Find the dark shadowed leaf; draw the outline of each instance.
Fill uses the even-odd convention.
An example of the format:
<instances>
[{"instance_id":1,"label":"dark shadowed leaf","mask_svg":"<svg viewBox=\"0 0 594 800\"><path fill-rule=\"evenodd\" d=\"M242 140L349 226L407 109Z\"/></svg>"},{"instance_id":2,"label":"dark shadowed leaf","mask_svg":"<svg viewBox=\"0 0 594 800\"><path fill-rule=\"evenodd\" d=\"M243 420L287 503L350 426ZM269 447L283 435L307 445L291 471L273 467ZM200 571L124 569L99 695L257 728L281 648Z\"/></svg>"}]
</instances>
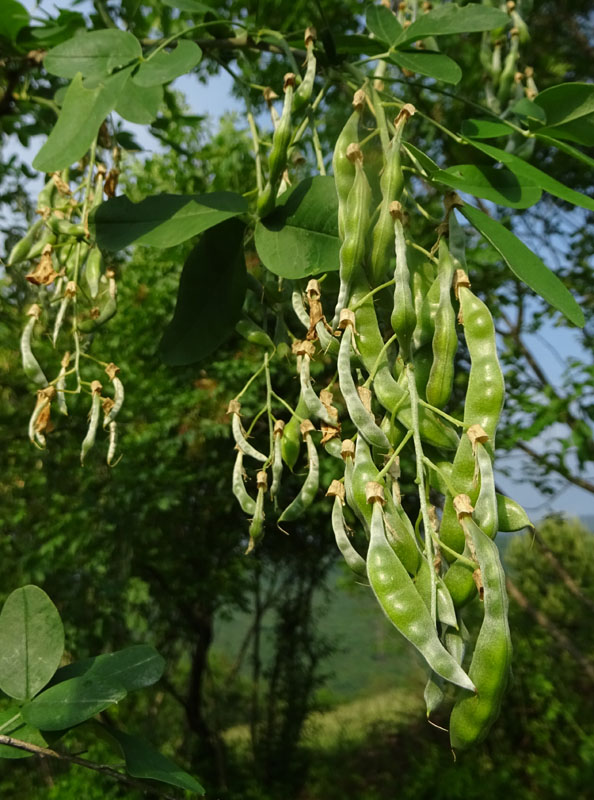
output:
<instances>
[{"instance_id":1,"label":"dark shadowed leaf","mask_svg":"<svg viewBox=\"0 0 594 800\"><path fill-rule=\"evenodd\" d=\"M539 201L542 193L540 189L533 180L523 176L518 176L506 169L498 169L486 166L466 165L462 165L442 170L435 171L431 176L432 180L438 181L455 189L493 202L503 206L515 208L528 208Z\"/></svg>"},{"instance_id":2,"label":"dark shadowed leaf","mask_svg":"<svg viewBox=\"0 0 594 800\"><path fill-rule=\"evenodd\" d=\"M552 137L572 141L585 146L594 146L594 84L574 82L576 83L563 83L545 90L537 95L533 102L544 110L547 126L540 131Z\"/></svg>"},{"instance_id":3,"label":"dark shadowed leaf","mask_svg":"<svg viewBox=\"0 0 594 800\"><path fill-rule=\"evenodd\" d=\"M21 29L29 24L29 13L22 5L14 0L2 0L2 7L0 17L0 36L13 41Z\"/></svg>"},{"instance_id":4,"label":"dark shadowed leaf","mask_svg":"<svg viewBox=\"0 0 594 800\"><path fill-rule=\"evenodd\" d=\"M42 747L48 746L45 739L39 730L25 722L20 713L20 709L13 706L0 712L0 735L9 736L12 738ZM24 750L6 745L0 745L0 758L13 759L17 759L31 757L33 754Z\"/></svg>"},{"instance_id":5,"label":"dark shadowed leaf","mask_svg":"<svg viewBox=\"0 0 594 800\"><path fill-rule=\"evenodd\" d=\"M92 89L88 89L83 86L82 77L80 73L73 79L66 93L58 120L45 143L33 161L34 168L42 172L49 172L61 170L83 157L90 146L105 118L114 108L132 69L128 68L117 73Z\"/></svg>"},{"instance_id":6,"label":"dark shadowed leaf","mask_svg":"<svg viewBox=\"0 0 594 800\"><path fill-rule=\"evenodd\" d=\"M444 54L426 50L398 50L390 54L390 60L400 67L421 75L427 76L451 84L457 84L462 77L462 71L456 62Z\"/></svg>"},{"instance_id":7,"label":"dark shadowed leaf","mask_svg":"<svg viewBox=\"0 0 594 800\"><path fill-rule=\"evenodd\" d=\"M483 139L496 138L503 136L510 136L514 131L510 126L503 122L493 118L479 119L472 118L463 121L461 131L463 135L473 138Z\"/></svg>"},{"instance_id":8,"label":"dark shadowed leaf","mask_svg":"<svg viewBox=\"0 0 594 800\"><path fill-rule=\"evenodd\" d=\"M94 716L125 697L127 692L123 686L116 686L112 683L99 681L87 676L73 678L55 685L41 693L32 701L22 707L21 713L26 722L42 730L63 730L77 725Z\"/></svg>"},{"instance_id":9,"label":"dark shadowed leaf","mask_svg":"<svg viewBox=\"0 0 594 800\"><path fill-rule=\"evenodd\" d=\"M177 195L167 194L153 195L138 203L134 203L124 196L114 198L100 205L90 220L91 229L100 247L115 251L134 243L164 248L174 246L223 221L247 211L247 202L240 195L230 192L215 192L203 195Z\"/></svg>"},{"instance_id":10,"label":"dark shadowed leaf","mask_svg":"<svg viewBox=\"0 0 594 800\"><path fill-rule=\"evenodd\" d=\"M570 322L579 327L584 326L584 315L576 301L564 284L543 262L540 258L512 233L501 224L478 209L465 204L461 211L468 220L495 249L499 252L515 275L552 306L562 312Z\"/></svg>"},{"instance_id":11,"label":"dark shadowed leaf","mask_svg":"<svg viewBox=\"0 0 594 800\"><path fill-rule=\"evenodd\" d=\"M453 3L449 3L424 14L420 15L414 23L404 31L398 44L400 46L426 37L443 35L484 31L506 26L510 20L505 12L485 5L473 4L461 7Z\"/></svg>"},{"instance_id":12,"label":"dark shadowed leaf","mask_svg":"<svg viewBox=\"0 0 594 800\"><path fill-rule=\"evenodd\" d=\"M29 700L49 682L59 665L64 649L64 630L59 613L47 594L37 586L29 585L12 592L7 599L0 614L0 689L8 695L19 700Z\"/></svg>"},{"instance_id":13,"label":"dark shadowed leaf","mask_svg":"<svg viewBox=\"0 0 594 800\"><path fill-rule=\"evenodd\" d=\"M161 356L166 365L177 366L193 363L211 354L232 332L240 316L246 290L246 271L243 250L244 225L239 220L229 219L206 232L186 260L181 276L176 306L173 317L163 336L160 347Z\"/></svg>"},{"instance_id":14,"label":"dark shadowed leaf","mask_svg":"<svg viewBox=\"0 0 594 800\"><path fill-rule=\"evenodd\" d=\"M256 249L265 266L274 273L283 277L294 279L338 269L340 244L337 219L338 204L333 177L317 177L306 179L280 198L280 205L268 216L257 224L255 234Z\"/></svg>"},{"instance_id":15,"label":"dark shadowed leaf","mask_svg":"<svg viewBox=\"0 0 594 800\"><path fill-rule=\"evenodd\" d=\"M81 660L60 668L56 673L53 680L54 684L76 677L83 676L124 687L127 691L131 691L149 686L158 681L163 672L165 661L155 649L148 645L135 645L115 652Z\"/></svg>"},{"instance_id":16,"label":"dark shadowed leaf","mask_svg":"<svg viewBox=\"0 0 594 800\"><path fill-rule=\"evenodd\" d=\"M531 181L545 191L570 203L594 211L594 199L570 188L517 156L495 147L481 142L472 142L473 146L500 162L507 165L519 179Z\"/></svg>"},{"instance_id":17,"label":"dark shadowed leaf","mask_svg":"<svg viewBox=\"0 0 594 800\"><path fill-rule=\"evenodd\" d=\"M534 102L527 99L527 98L523 98L511 106L511 112L532 122L536 122L540 124L546 124L546 115L544 109Z\"/></svg>"},{"instance_id":18,"label":"dark shadowed leaf","mask_svg":"<svg viewBox=\"0 0 594 800\"><path fill-rule=\"evenodd\" d=\"M184 789L199 795L204 795L205 791L198 781L172 761L164 756L142 740L125 732L103 725L104 730L118 743L126 762L126 771L134 778L155 780Z\"/></svg>"},{"instance_id":19,"label":"dark shadowed leaf","mask_svg":"<svg viewBox=\"0 0 594 800\"><path fill-rule=\"evenodd\" d=\"M77 34L49 51L44 60L44 66L49 73L62 77L73 78L80 72L85 78L106 77L113 70L127 65L142 56L142 50L139 42L133 34L114 28Z\"/></svg>"},{"instance_id":20,"label":"dark shadowed leaf","mask_svg":"<svg viewBox=\"0 0 594 800\"><path fill-rule=\"evenodd\" d=\"M134 82L139 86L148 87L155 86L167 83L188 72L200 62L202 52L196 43L188 40L180 40L174 50L170 52L161 51L142 63L134 78Z\"/></svg>"}]
</instances>

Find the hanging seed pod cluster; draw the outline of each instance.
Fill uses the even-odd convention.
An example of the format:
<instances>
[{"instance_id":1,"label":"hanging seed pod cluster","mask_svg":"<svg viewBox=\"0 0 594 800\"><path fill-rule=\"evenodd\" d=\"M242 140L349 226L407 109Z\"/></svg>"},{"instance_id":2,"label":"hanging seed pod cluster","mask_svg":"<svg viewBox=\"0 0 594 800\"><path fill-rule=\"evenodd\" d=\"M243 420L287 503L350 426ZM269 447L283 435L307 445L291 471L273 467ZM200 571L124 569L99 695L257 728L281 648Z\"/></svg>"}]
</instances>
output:
<instances>
[{"instance_id":1,"label":"hanging seed pod cluster","mask_svg":"<svg viewBox=\"0 0 594 800\"><path fill-rule=\"evenodd\" d=\"M498 531L517 531L530 523L520 505L496 492L493 469L496 431L504 400L504 384L497 354L494 324L488 308L473 291L466 271L465 234L456 217L457 196L446 195L443 221L435 231L435 244L430 252L409 239L408 217L415 211L401 165L407 125L416 110L406 103L391 125L373 105L374 91L364 88L355 93L353 111L337 141L333 157L338 204L339 284L337 295L324 296L321 282L312 278L303 293L294 286L291 304L304 333L290 344L300 396L294 409L272 387L270 364L276 353L269 345L261 367L228 407L237 452L232 491L250 520L248 553L261 543L266 525L290 532L291 522L307 523L308 508L323 491L332 500L329 515L339 551L359 581L368 585L391 623L423 655L429 674L425 695L428 717L447 699L452 705L449 728L452 748L463 749L484 738L496 717L509 679L511 650L504 575L494 538ZM359 134L366 107L371 107L382 134L382 162L378 175L369 175ZM463 418L454 417L450 406L460 335L471 357ZM260 376L267 392L263 410L245 427L240 398ZM305 474L299 492L282 508L279 504L284 475L294 468L303 450ZM334 361L336 378L327 387L313 388L311 367L317 360ZM418 518L410 519L403 506L402 478L417 488ZM342 475L328 486L320 486L320 459L334 458ZM467 630L463 609L476 597L484 610L477 630ZM280 186L277 166L262 191L262 208L268 209L270 191ZM257 442L257 421L266 412L269 420L267 441ZM370 177L380 186L379 204L374 200ZM400 475L403 463L413 464L411 475ZM280 148L279 122L272 145ZM282 119L289 117L286 93Z\"/></svg>"},{"instance_id":2,"label":"hanging seed pod cluster","mask_svg":"<svg viewBox=\"0 0 594 800\"><path fill-rule=\"evenodd\" d=\"M81 464L94 443L101 427L107 435L106 459L109 466L115 462L117 435L116 417L123 403L124 390L117 365L98 360L87 352L93 333L116 313L117 289L114 270L105 265L101 251L93 241L89 231L89 214L103 202L103 195L113 196L117 184L119 152L114 154L114 166L108 173L103 163L95 166L93 157L84 171L76 171L77 185L73 186L69 169L52 174L37 198L37 213L40 217L11 251L7 260L7 267L24 270L34 301L28 308L20 342L23 369L30 382L37 387L36 400L29 423L29 439L40 448L46 447L46 434L52 429L51 412L54 407L63 415L68 415L68 396L84 393L89 395L88 429L81 446ZM37 353L44 340L51 341L52 353L42 364ZM99 377L107 381L105 391Z\"/></svg>"}]
</instances>

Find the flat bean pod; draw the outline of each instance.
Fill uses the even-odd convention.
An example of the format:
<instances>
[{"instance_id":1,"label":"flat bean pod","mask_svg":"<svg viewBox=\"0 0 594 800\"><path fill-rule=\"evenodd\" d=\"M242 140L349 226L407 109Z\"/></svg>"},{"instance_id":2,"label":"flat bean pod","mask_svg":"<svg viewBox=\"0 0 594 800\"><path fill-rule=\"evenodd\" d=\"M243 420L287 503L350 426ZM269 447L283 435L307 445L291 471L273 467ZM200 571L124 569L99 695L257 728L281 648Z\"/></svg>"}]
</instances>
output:
<instances>
[{"instance_id":1,"label":"flat bean pod","mask_svg":"<svg viewBox=\"0 0 594 800\"><path fill-rule=\"evenodd\" d=\"M475 647L468 674L478 688L476 696L459 697L453 708L450 719L450 741L453 749L464 749L484 739L499 713L502 698L507 686L510 672L512 646L507 616L508 612L508 601L505 586L505 577L496 545L478 526L468 513L460 517L466 534L470 536L480 565L484 590L484 616Z\"/></svg>"},{"instance_id":2,"label":"flat bean pod","mask_svg":"<svg viewBox=\"0 0 594 800\"><path fill-rule=\"evenodd\" d=\"M454 371L454 363L458 342L456 327L456 317L451 298L451 290L454 268L445 240L441 238L439 245L439 270L440 296L438 308L434 320L434 331L432 343L433 358L426 387L426 394L427 402L436 407L441 408L445 407L450 397L453 385Z\"/></svg>"},{"instance_id":3,"label":"flat bean pod","mask_svg":"<svg viewBox=\"0 0 594 800\"><path fill-rule=\"evenodd\" d=\"M445 679L466 690L474 691L474 684L443 646L438 637L431 615L408 573L386 540L381 504L375 502L372 515L370 546L367 557L367 569L369 581L380 605L386 615L403 636L409 640L422 654L433 671Z\"/></svg>"},{"instance_id":4,"label":"flat bean pod","mask_svg":"<svg viewBox=\"0 0 594 800\"><path fill-rule=\"evenodd\" d=\"M306 443L308 456L308 474L298 494L290 504L282 513L277 522L293 521L302 515L312 503L319 487L319 460L316 448L310 432L314 429L312 424L307 420L300 426Z\"/></svg>"},{"instance_id":5,"label":"flat bean pod","mask_svg":"<svg viewBox=\"0 0 594 800\"><path fill-rule=\"evenodd\" d=\"M334 496L334 501L331 520L336 543L346 563L349 567L358 577L367 579L367 573L366 562L353 546L347 532L343 514L344 496L345 491L344 485L334 480L326 495Z\"/></svg>"}]
</instances>

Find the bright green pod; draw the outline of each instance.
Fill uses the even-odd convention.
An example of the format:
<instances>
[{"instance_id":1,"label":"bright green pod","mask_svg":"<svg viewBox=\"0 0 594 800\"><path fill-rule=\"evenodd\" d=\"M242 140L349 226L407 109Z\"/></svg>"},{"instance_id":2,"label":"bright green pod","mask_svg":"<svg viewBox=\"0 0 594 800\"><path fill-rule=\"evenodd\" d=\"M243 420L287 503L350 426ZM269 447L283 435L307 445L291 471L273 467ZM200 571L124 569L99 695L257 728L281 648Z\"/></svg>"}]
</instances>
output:
<instances>
[{"instance_id":1,"label":"bright green pod","mask_svg":"<svg viewBox=\"0 0 594 800\"><path fill-rule=\"evenodd\" d=\"M319 459L315 444L311 435L311 431L315 429L309 420L305 420L301 425L300 428L306 443L308 459L308 472L305 480L298 494L282 513L279 518L278 522L294 521L304 514L312 503L318 490L319 484Z\"/></svg>"},{"instance_id":2,"label":"bright green pod","mask_svg":"<svg viewBox=\"0 0 594 800\"><path fill-rule=\"evenodd\" d=\"M502 699L508 684L510 673L512 649L508 618L508 602L505 585L505 576L496 545L478 526L469 515L464 514L461 519L465 532L470 536L478 559L482 575L484 616L474 650L468 674L476 687L477 693L473 696L466 695L458 699L453 707L450 719L450 741L453 749L465 749L483 740L499 714Z\"/></svg>"},{"instance_id":3,"label":"bright green pod","mask_svg":"<svg viewBox=\"0 0 594 800\"><path fill-rule=\"evenodd\" d=\"M404 180L401 162L401 144L403 128L407 120L414 112L414 107L406 105L395 120L395 132L385 155L385 162L380 181L380 186L382 197L377 221L373 229L371 254L370 259L370 281L372 285L379 285L385 281L390 270L390 265L393 256L394 224L390 211L391 202L400 200L404 185Z\"/></svg>"},{"instance_id":4,"label":"bright green pod","mask_svg":"<svg viewBox=\"0 0 594 800\"><path fill-rule=\"evenodd\" d=\"M281 442L282 459L292 471L299 456L301 445L300 422L299 418L303 419L307 417L308 411L304 398L300 395L296 409L295 408L296 415L293 415L289 421L285 426Z\"/></svg>"},{"instance_id":5,"label":"bright green pod","mask_svg":"<svg viewBox=\"0 0 594 800\"><path fill-rule=\"evenodd\" d=\"M448 589L441 577L436 575L437 618L439 622L452 627L457 628L458 624L454 605ZM415 578L415 584L428 609L431 610L431 582L430 567L426 559L422 558L421 563Z\"/></svg>"},{"instance_id":6,"label":"bright green pod","mask_svg":"<svg viewBox=\"0 0 594 800\"><path fill-rule=\"evenodd\" d=\"M497 505L497 511L499 523L499 530L502 532L514 532L519 531L527 527L533 528L533 525L524 509L514 500L506 496L497 493L496 497Z\"/></svg>"},{"instance_id":7,"label":"bright green pod","mask_svg":"<svg viewBox=\"0 0 594 800\"><path fill-rule=\"evenodd\" d=\"M497 95L497 99L502 109L507 104L517 69L519 56L519 34L518 30L514 28L511 32L511 42L509 51L506 57L503 69L501 73Z\"/></svg>"},{"instance_id":8,"label":"bright green pod","mask_svg":"<svg viewBox=\"0 0 594 800\"><path fill-rule=\"evenodd\" d=\"M349 568L360 578L367 579L367 575L366 562L354 547L348 535L343 513L344 495L344 486L335 481L327 493L335 492L333 509L331 518L336 544ZM338 487L334 486L338 483Z\"/></svg>"},{"instance_id":9,"label":"bright green pod","mask_svg":"<svg viewBox=\"0 0 594 800\"><path fill-rule=\"evenodd\" d=\"M31 257L29 253L43 224L43 219L36 220L24 236L12 248L6 263L8 267L21 262Z\"/></svg>"},{"instance_id":10,"label":"bright green pod","mask_svg":"<svg viewBox=\"0 0 594 800\"><path fill-rule=\"evenodd\" d=\"M314 52L315 32L314 28L308 28L305 33L305 44L307 49L306 66L306 74L296 90L293 103L293 111L298 112L306 106L310 99L312 94L316 72L316 57Z\"/></svg>"},{"instance_id":11,"label":"bright green pod","mask_svg":"<svg viewBox=\"0 0 594 800\"><path fill-rule=\"evenodd\" d=\"M409 431L412 424L410 400L406 390L393 377L387 353L383 352L378 361L378 354L382 352L384 343L378 324L373 297L369 297L356 310L356 323L358 334L357 342L363 364L370 374L375 367L373 386L375 395L382 406L390 413L395 413L397 420ZM456 449L459 443L459 439L455 431L444 423L430 410L419 407L419 419L421 436L424 441L437 447L449 450ZM365 282L359 281L350 302L355 306L367 295L369 290Z\"/></svg>"},{"instance_id":12,"label":"bright green pod","mask_svg":"<svg viewBox=\"0 0 594 800\"><path fill-rule=\"evenodd\" d=\"M411 359L411 346L412 338L416 325L416 316L410 283L410 275L407 263L406 244L402 222L402 209L399 201L391 204L390 211L393 219L396 259L396 265L394 273L394 305L391 317L391 326L397 337L400 349L399 358L408 363Z\"/></svg>"},{"instance_id":13,"label":"bright green pod","mask_svg":"<svg viewBox=\"0 0 594 800\"><path fill-rule=\"evenodd\" d=\"M52 216L47 220L47 224L50 230L56 234L67 236L74 238L81 239L85 237L85 231L82 223L73 223L68 220L59 218Z\"/></svg>"},{"instance_id":14,"label":"bright green pod","mask_svg":"<svg viewBox=\"0 0 594 800\"><path fill-rule=\"evenodd\" d=\"M344 230L347 200L355 175L355 167L346 154L347 147L351 144L359 141L358 129L362 111L365 104L365 93L359 89L355 94L353 100L354 110L339 135L334 149L332 165L338 201L338 227L340 240L344 240Z\"/></svg>"},{"instance_id":15,"label":"bright green pod","mask_svg":"<svg viewBox=\"0 0 594 800\"><path fill-rule=\"evenodd\" d=\"M272 145L268 161L269 175L266 185L258 198L257 208L259 217L264 217L274 209L277 192L286 166L289 147L291 141L292 129L291 120L295 81L295 74L287 73L284 77L284 100L283 109L279 123L273 134Z\"/></svg>"},{"instance_id":16,"label":"bright green pod","mask_svg":"<svg viewBox=\"0 0 594 800\"><path fill-rule=\"evenodd\" d=\"M248 342L262 347L274 349L274 343L268 334L250 318L245 314L237 323L235 327L236 332L242 336Z\"/></svg>"},{"instance_id":17,"label":"bright green pod","mask_svg":"<svg viewBox=\"0 0 594 800\"><path fill-rule=\"evenodd\" d=\"M495 445L495 433L503 405L505 388L503 376L498 359L494 323L488 308L467 286L459 286L460 307L464 328L464 333L470 356L471 363L464 412L464 422L467 427L476 424L480 425L489 437L489 450L493 452ZM461 440L453 462L452 483L457 493L467 494L474 505L478 495L478 487L473 482L475 461L470 440L465 434ZM440 529L440 538L452 549L462 553L465 545L465 538L452 503L452 496L447 494Z\"/></svg>"},{"instance_id":18,"label":"bright green pod","mask_svg":"<svg viewBox=\"0 0 594 800\"><path fill-rule=\"evenodd\" d=\"M432 343L433 358L426 386L426 399L431 405L443 409L449 400L452 391L454 375L454 364L458 343L456 327L456 317L451 298L451 291L454 268L445 239L439 241L439 273L440 297L439 304L434 321L434 331Z\"/></svg>"},{"instance_id":19,"label":"bright green pod","mask_svg":"<svg viewBox=\"0 0 594 800\"><path fill-rule=\"evenodd\" d=\"M367 572L369 581L380 606L388 618L401 634L406 638L418 649L434 672L454 684L470 692L474 691L474 684L441 643L429 611L408 572L387 541L385 533L383 512L380 501L373 504L370 542L367 557Z\"/></svg>"},{"instance_id":20,"label":"bright green pod","mask_svg":"<svg viewBox=\"0 0 594 800\"><path fill-rule=\"evenodd\" d=\"M369 222L369 209L371 197L371 190L363 166L363 156L362 152L357 144L352 144L347 147L347 156L355 165L355 176L347 200L345 212L344 238L339 253L339 269L340 287L335 312L333 327L338 323L340 312L347 307L353 282L362 268L365 252L365 245Z\"/></svg>"},{"instance_id":21,"label":"bright green pod","mask_svg":"<svg viewBox=\"0 0 594 800\"><path fill-rule=\"evenodd\" d=\"M84 273L85 279L89 290L89 294L92 299L96 298L99 292L100 279L103 272L103 258L100 249L94 246L90 251L86 261Z\"/></svg>"}]
</instances>

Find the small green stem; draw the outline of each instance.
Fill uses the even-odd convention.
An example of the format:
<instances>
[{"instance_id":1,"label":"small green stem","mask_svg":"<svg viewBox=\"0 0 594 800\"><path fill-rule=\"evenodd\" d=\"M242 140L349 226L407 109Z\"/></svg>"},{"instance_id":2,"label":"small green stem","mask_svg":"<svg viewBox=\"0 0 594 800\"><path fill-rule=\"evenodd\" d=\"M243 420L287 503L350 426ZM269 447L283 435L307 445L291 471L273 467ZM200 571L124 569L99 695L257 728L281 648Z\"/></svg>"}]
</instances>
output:
<instances>
[{"instance_id":1,"label":"small green stem","mask_svg":"<svg viewBox=\"0 0 594 800\"><path fill-rule=\"evenodd\" d=\"M262 372L265 369L266 363L265 361L258 369L250 378L246 383L240 392L235 396L234 400L239 400L247 390L252 383Z\"/></svg>"},{"instance_id":2,"label":"small green stem","mask_svg":"<svg viewBox=\"0 0 594 800\"><path fill-rule=\"evenodd\" d=\"M378 474L375 479L378 483L387 474L394 461L398 456L413 435L413 433L410 429L406 434L402 441L395 450L390 457L383 468Z\"/></svg>"},{"instance_id":3,"label":"small green stem","mask_svg":"<svg viewBox=\"0 0 594 800\"><path fill-rule=\"evenodd\" d=\"M367 300L374 296L377 293L382 290L391 286L396 282L392 279L380 285L379 285L367 293L363 298L358 301L355 305L351 306L351 310L354 312L367 302Z\"/></svg>"},{"instance_id":4,"label":"small green stem","mask_svg":"<svg viewBox=\"0 0 594 800\"><path fill-rule=\"evenodd\" d=\"M280 396L272 389L271 395L279 402L287 408L287 410L301 422L305 422L304 418L297 414L295 410Z\"/></svg>"},{"instance_id":5,"label":"small green stem","mask_svg":"<svg viewBox=\"0 0 594 800\"><path fill-rule=\"evenodd\" d=\"M365 387L369 388L375 377L377 371L379 367L381 361L385 355L390 346L398 339L397 334L393 334L393 336L388 339L380 350L369 376L364 385Z\"/></svg>"},{"instance_id":6,"label":"small green stem","mask_svg":"<svg viewBox=\"0 0 594 800\"><path fill-rule=\"evenodd\" d=\"M431 410L435 413L441 416L445 419L458 427L465 428L469 427L468 424L455 418L438 408L428 403L421 398L419 398L418 401L420 405L426 408Z\"/></svg>"}]
</instances>

